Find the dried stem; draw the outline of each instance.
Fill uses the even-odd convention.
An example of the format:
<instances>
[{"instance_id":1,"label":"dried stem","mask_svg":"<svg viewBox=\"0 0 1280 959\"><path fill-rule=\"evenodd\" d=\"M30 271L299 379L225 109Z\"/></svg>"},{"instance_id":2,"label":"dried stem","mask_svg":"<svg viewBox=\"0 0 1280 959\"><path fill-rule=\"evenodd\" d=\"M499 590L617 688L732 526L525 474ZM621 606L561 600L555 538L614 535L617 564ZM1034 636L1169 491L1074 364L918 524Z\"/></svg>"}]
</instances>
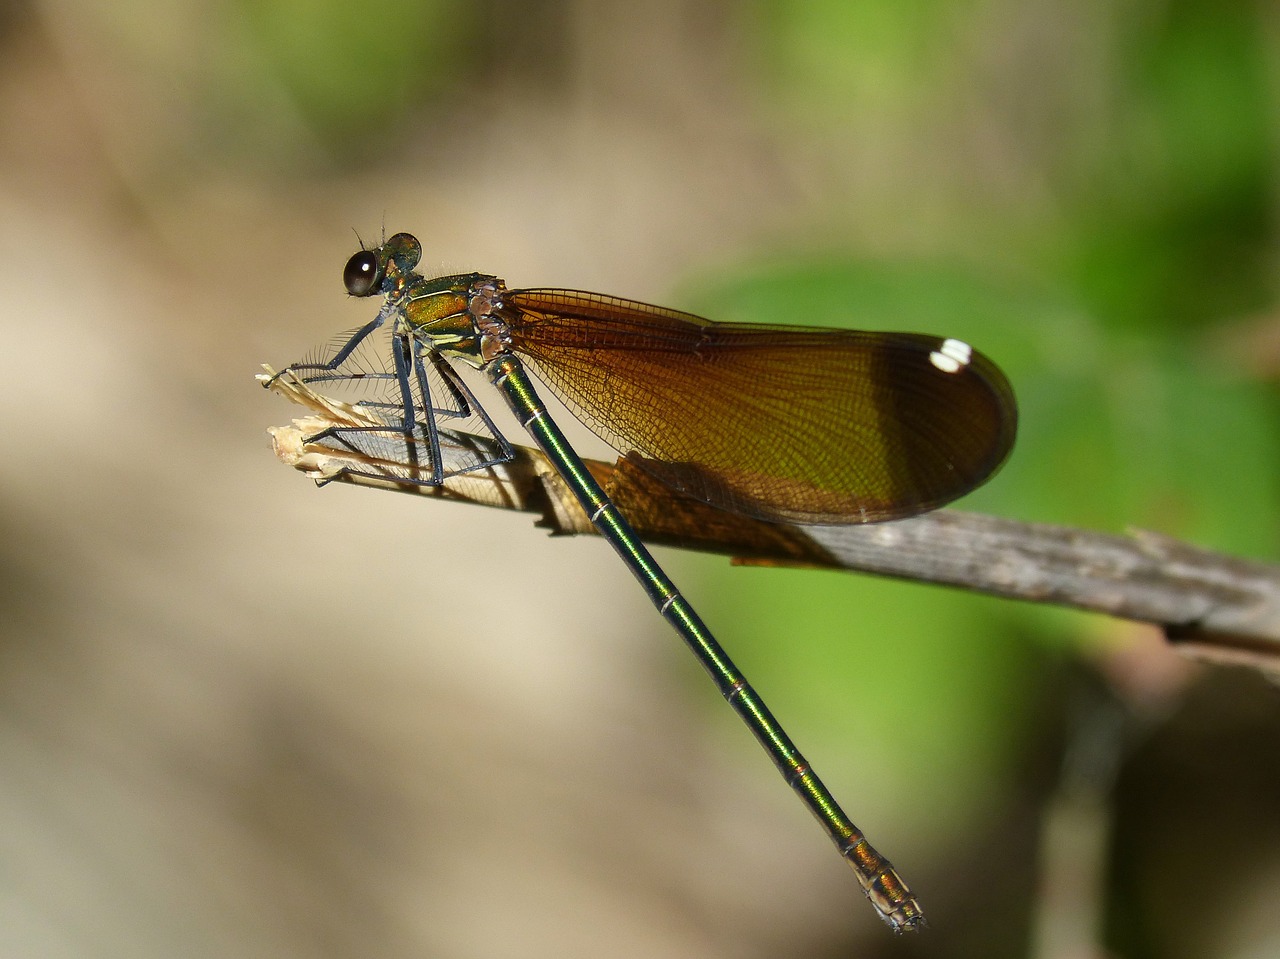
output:
<instances>
[{"instance_id":1,"label":"dried stem","mask_svg":"<svg viewBox=\"0 0 1280 959\"><path fill-rule=\"evenodd\" d=\"M727 554L742 564L819 567L867 572L909 580L948 585L1008 598L1059 605L1158 625L1179 649L1198 658L1245 664L1280 673L1280 567L1209 551L1147 531L1121 536L949 510L874 525L814 526L768 523L736 516L676 494L646 473L641 459L628 455L614 464L588 460L588 465L648 543ZM280 459L322 483L339 481L538 514L538 524L558 535L594 534L594 529L572 495L537 450L518 446L516 458L483 471L450 478L438 487L404 482L404 463L353 462L349 452L312 444L307 440L330 426L382 425L362 409L318 395L287 375L262 383L313 411L313 415L270 430ZM366 476L347 472L356 465Z\"/></svg>"}]
</instances>

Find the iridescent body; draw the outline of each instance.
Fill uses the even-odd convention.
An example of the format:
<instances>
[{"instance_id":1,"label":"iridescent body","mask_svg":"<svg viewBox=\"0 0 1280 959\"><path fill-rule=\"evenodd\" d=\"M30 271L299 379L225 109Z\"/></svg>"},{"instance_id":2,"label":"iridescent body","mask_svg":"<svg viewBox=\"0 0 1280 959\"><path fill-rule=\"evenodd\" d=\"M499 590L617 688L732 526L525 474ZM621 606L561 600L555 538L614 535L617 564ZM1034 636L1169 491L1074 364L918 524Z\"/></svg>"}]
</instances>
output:
<instances>
[{"instance_id":1,"label":"iridescent body","mask_svg":"<svg viewBox=\"0 0 1280 959\"><path fill-rule=\"evenodd\" d=\"M319 357L287 368L305 383L355 389L386 428L336 428L311 439L402 466L404 482L437 485L452 475L484 469L511 456L509 445L452 365L455 361L484 372L574 494L597 529L609 541L833 840L882 918L897 932L923 924L922 909L900 876L853 825L761 700L584 465L541 401L525 363L594 431L671 489L734 513L766 520L836 524L897 518L935 508L980 484L999 468L1012 446L1017 414L1009 384L994 364L959 340L909 334L713 323L693 315L599 294L567 290L508 290L500 278L474 273L427 279L414 271L422 252L415 237L398 233L375 250L361 250L349 261L343 278L350 294L384 297L378 316ZM477 445L475 455L441 454L442 423L459 421L493 441Z\"/></svg>"}]
</instances>

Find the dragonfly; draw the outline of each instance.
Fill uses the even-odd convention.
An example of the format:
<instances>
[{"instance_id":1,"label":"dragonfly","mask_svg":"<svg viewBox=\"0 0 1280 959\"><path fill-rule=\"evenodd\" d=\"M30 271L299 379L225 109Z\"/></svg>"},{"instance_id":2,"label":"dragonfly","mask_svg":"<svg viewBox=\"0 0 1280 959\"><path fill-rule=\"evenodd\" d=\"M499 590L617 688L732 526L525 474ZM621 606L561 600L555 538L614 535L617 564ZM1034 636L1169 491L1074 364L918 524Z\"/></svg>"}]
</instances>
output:
<instances>
[{"instance_id":1,"label":"dragonfly","mask_svg":"<svg viewBox=\"0 0 1280 959\"><path fill-rule=\"evenodd\" d=\"M341 451L355 476L367 461L371 478L434 488L453 478L492 471L517 455L462 374L469 369L483 374L668 621L837 847L880 917L897 933L924 925L924 911L905 881L855 826L722 646L645 546L563 433L538 392L544 385L582 422L672 494L754 521L832 525L893 520L932 510L978 487L1001 467L1013 446L1018 414L1011 385L996 364L961 340L920 334L719 322L624 298L571 289L511 289L496 275L469 273L429 278L416 271L423 249L414 235L399 233L350 257L342 275L347 292L357 298L382 298L376 317L265 381L286 376L319 392L353 394L363 418L308 437L306 443Z\"/></svg>"}]
</instances>

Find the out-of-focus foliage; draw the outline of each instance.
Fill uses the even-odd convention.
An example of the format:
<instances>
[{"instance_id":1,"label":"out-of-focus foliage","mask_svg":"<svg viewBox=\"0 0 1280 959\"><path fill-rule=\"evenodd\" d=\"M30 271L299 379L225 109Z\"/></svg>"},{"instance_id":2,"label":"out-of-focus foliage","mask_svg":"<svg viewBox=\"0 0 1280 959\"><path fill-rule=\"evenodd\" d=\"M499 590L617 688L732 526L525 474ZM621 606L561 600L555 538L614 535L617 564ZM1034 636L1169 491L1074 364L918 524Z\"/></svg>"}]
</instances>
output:
<instances>
[{"instance_id":1,"label":"out-of-focus foliage","mask_svg":"<svg viewBox=\"0 0 1280 959\"><path fill-rule=\"evenodd\" d=\"M235 82L220 89L240 91L240 108L254 109L257 93L265 91L285 98L298 115L299 125L337 155L376 153L378 141L399 143L398 123L452 80L465 63L474 22L457 0L346 3L339 0L239 0L232 7L238 43L227 48L231 55L245 59L224 64L227 78Z\"/></svg>"}]
</instances>

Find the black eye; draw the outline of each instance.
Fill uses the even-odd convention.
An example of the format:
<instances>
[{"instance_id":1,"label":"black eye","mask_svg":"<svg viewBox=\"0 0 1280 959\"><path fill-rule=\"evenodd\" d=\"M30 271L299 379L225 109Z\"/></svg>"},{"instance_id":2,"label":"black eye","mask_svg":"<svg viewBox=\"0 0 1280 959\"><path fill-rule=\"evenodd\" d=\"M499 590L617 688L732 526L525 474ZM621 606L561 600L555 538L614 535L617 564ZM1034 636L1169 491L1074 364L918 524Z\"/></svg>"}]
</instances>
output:
<instances>
[{"instance_id":1,"label":"black eye","mask_svg":"<svg viewBox=\"0 0 1280 959\"><path fill-rule=\"evenodd\" d=\"M352 296L363 297L376 293L383 279L377 255L374 251L365 250L354 254L348 261L344 270L343 277L345 288Z\"/></svg>"}]
</instances>

